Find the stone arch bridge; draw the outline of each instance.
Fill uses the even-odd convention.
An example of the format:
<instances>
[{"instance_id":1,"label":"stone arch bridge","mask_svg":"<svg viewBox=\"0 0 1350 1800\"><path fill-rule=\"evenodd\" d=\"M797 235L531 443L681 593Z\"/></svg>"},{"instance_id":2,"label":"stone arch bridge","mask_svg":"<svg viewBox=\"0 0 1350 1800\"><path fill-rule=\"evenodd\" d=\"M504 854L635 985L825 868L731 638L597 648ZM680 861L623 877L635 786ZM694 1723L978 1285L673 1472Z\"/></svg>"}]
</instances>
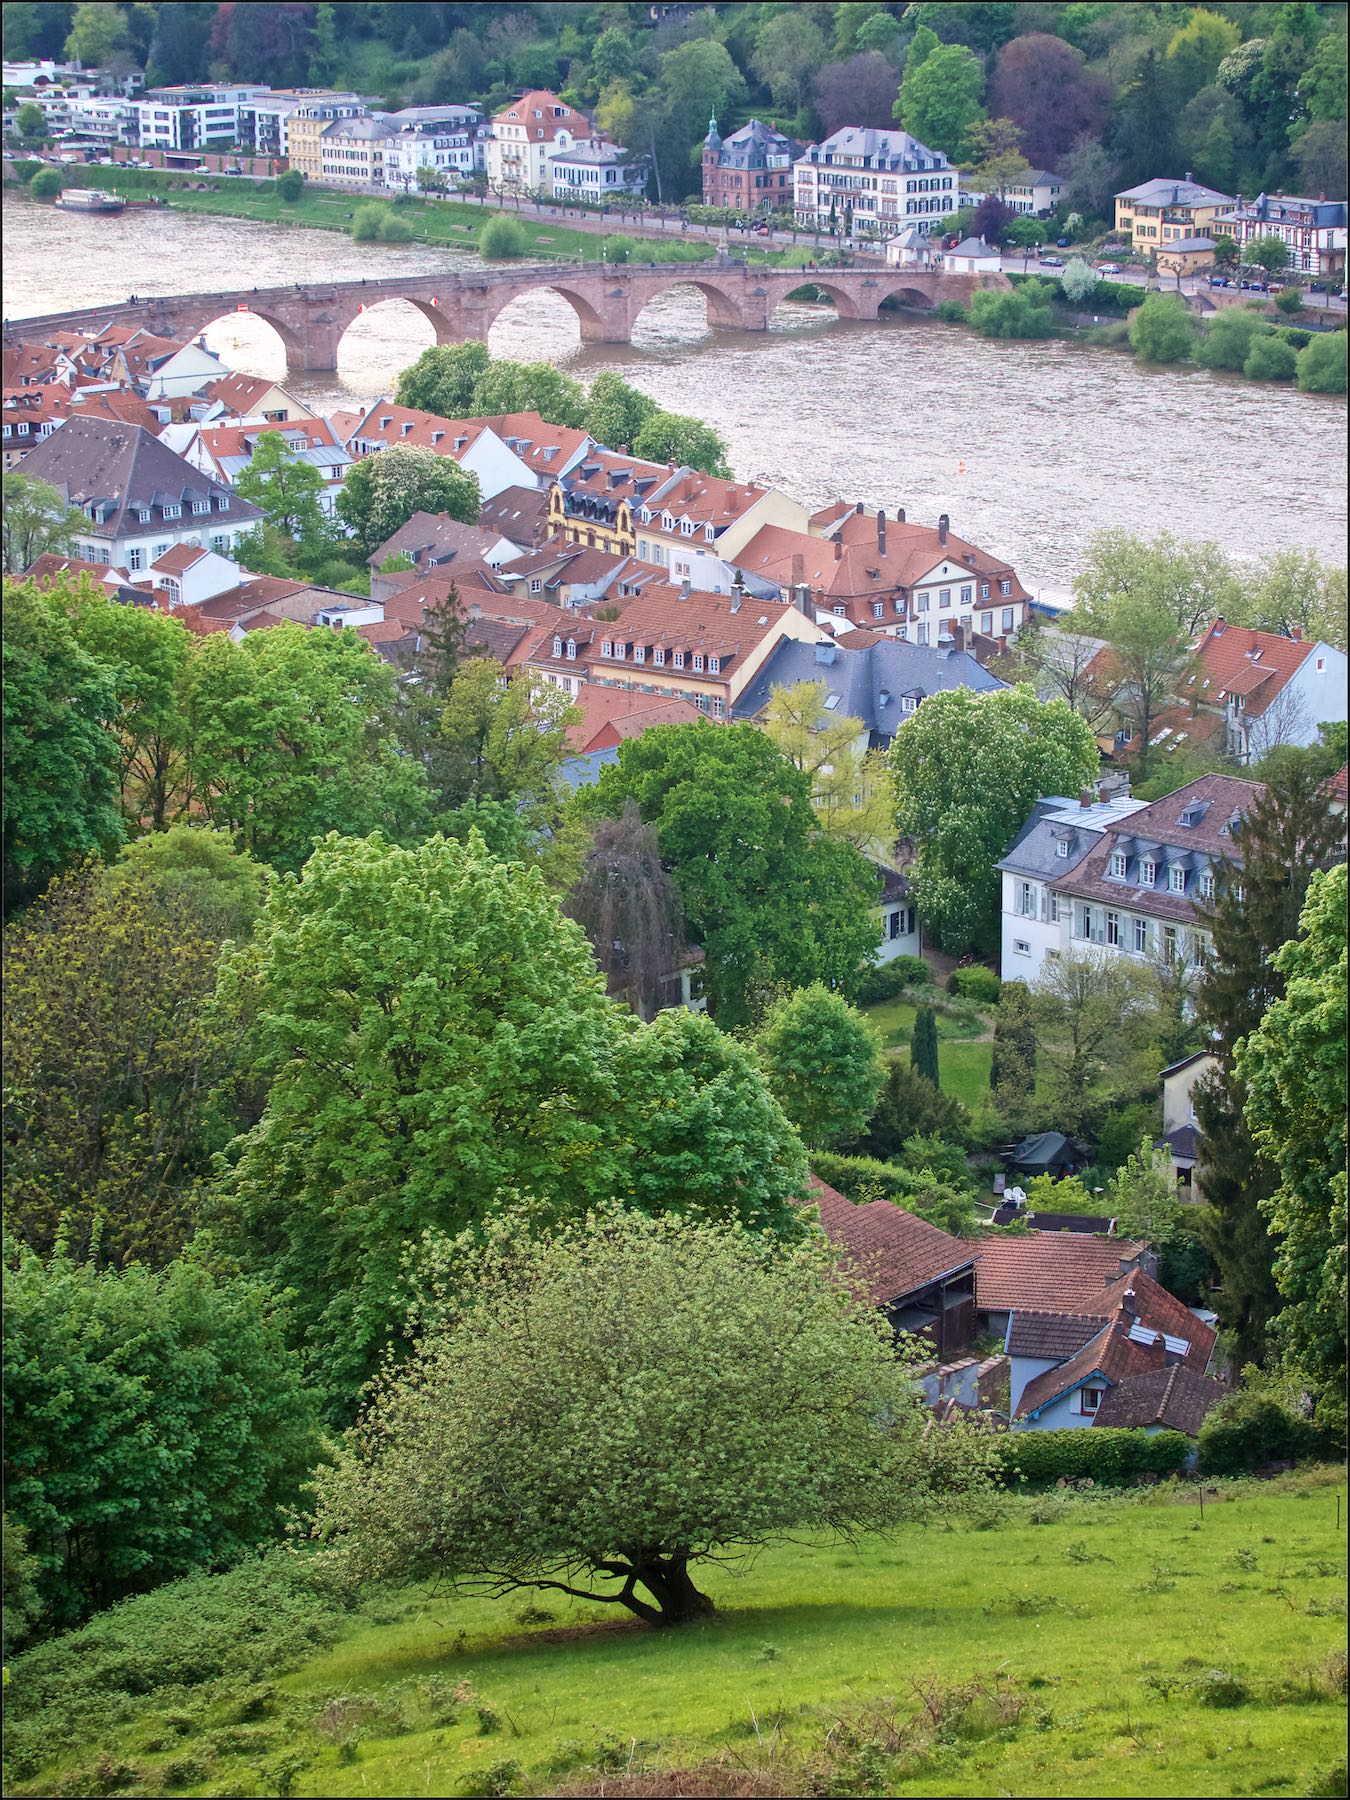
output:
<instances>
[{"instance_id":1,"label":"stone arch bridge","mask_svg":"<svg viewBox=\"0 0 1350 1800\"><path fill-rule=\"evenodd\" d=\"M542 290L559 294L577 314L583 343L628 343L637 317L650 301L674 287L692 286L704 296L710 327L764 332L775 307L803 285L817 287L843 320L874 321L884 300L927 310L948 297L966 303L975 289L1009 286L1004 275L958 275L923 269L776 270L731 261L699 264L539 266L394 277L387 279L237 290L141 299L136 302L4 321L5 342L38 341L57 332L94 331L112 325L140 326L157 335L188 341L221 317L250 312L272 326L284 344L289 366L296 370L335 371L340 342L347 328L365 311L387 301L409 302L431 323L438 344L486 339L493 321L519 295Z\"/></svg>"}]
</instances>

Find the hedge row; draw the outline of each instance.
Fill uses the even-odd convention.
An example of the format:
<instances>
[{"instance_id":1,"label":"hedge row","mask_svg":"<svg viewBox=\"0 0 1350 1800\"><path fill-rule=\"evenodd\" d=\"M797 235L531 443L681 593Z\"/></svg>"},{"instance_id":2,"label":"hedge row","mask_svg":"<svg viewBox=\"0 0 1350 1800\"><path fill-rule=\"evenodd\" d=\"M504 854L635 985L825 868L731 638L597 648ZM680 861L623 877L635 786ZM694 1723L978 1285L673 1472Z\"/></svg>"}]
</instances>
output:
<instances>
[{"instance_id":1,"label":"hedge row","mask_svg":"<svg viewBox=\"0 0 1350 1800\"><path fill-rule=\"evenodd\" d=\"M930 985L931 973L928 964L920 957L902 954L883 964L870 968L863 977L860 990L860 1002L865 1006L896 998L907 988Z\"/></svg>"},{"instance_id":2,"label":"hedge row","mask_svg":"<svg viewBox=\"0 0 1350 1800\"><path fill-rule=\"evenodd\" d=\"M1030 1430L1011 1432L999 1442L1004 1474L1011 1484L1021 1479L1029 1486L1053 1485L1059 1478L1086 1479L1109 1485L1129 1482L1142 1473L1163 1476L1178 1473L1185 1467L1194 1445L1182 1432L1164 1431L1151 1435L1144 1429L1105 1429L1094 1426L1045 1431Z\"/></svg>"}]
</instances>

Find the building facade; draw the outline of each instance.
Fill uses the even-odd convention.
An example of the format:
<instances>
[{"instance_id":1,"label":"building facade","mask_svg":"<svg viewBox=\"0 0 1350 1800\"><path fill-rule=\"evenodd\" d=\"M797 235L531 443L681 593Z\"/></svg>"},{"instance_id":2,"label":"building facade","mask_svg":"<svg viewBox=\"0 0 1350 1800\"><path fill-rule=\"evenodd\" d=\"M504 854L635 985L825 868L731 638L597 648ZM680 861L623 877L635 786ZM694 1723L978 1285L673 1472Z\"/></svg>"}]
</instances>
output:
<instances>
[{"instance_id":1,"label":"building facade","mask_svg":"<svg viewBox=\"0 0 1350 1800\"><path fill-rule=\"evenodd\" d=\"M803 153L804 145L755 119L725 139L718 134L715 114L710 120L702 156L702 198L705 205L732 208L744 214L792 211L794 206L793 165Z\"/></svg>"},{"instance_id":2,"label":"building facade","mask_svg":"<svg viewBox=\"0 0 1350 1800\"><path fill-rule=\"evenodd\" d=\"M1107 800L1089 792L1076 800L1065 797L1040 799L1003 859L997 864L1002 880L1001 974L1004 980L1034 981L1049 960L1065 948L1066 931L1054 882L1073 869L1101 842L1107 830L1145 809L1146 803L1126 797Z\"/></svg>"},{"instance_id":3,"label":"building facade","mask_svg":"<svg viewBox=\"0 0 1350 1800\"><path fill-rule=\"evenodd\" d=\"M1287 247L1289 270L1341 280L1344 276L1346 255L1347 201L1332 201L1263 193L1247 203L1239 196L1235 205L1215 217L1214 230L1230 235L1244 252L1257 240L1275 237Z\"/></svg>"},{"instance_id":4,"label":"building facade","mask_svg":"<svg viewBox=\"0 0 1350 1800\"><path fill-rule=\"evenodd\" d=\"M546 158L551 195L563 201L602 201L638 197L645 193L648 165L642 158L632 158L621 147L591 136L558 147Z\"/></svg>"},{"instance_id":5,"label":"building facade","mask_svg":"<svg viewBox=\"0 0 1350 1800\"><path fill-rule=\"evenodd\" d=\"M961 206L959 173L943 152L932 150L904 131L883 131L848 127L807 148L793 167L795 224L840 235L889 237L916 220L935 226Z\"/></svg>"},{"instance_id":6,"label":"building facade","mask_svg":"<svg viewBox=\"0 0 1350 1800\"><path fill-rule=\"evenodd\" d=\"M588 119L549 91L532 90L492 117L492 134L487 144L487 180L492 192L521 194L552 191L549 159L554 153L569 150L579 140L592 138L594 134Z\"/></svg>"},{"instance_id":7,"label":"building facade","mask_svg":"<svg viewBox=\"0 0 1350 1800\"><path fill-rule=\"evenodd\" d=\"M1189 172L1182 181L1158 177L1116 194L1116 231L1130 235L1135 248L1151 252L1174 240L1214 235L1215 218L1233 207L1234 198L1195 182Z\"/></svg>"}]
</instances>

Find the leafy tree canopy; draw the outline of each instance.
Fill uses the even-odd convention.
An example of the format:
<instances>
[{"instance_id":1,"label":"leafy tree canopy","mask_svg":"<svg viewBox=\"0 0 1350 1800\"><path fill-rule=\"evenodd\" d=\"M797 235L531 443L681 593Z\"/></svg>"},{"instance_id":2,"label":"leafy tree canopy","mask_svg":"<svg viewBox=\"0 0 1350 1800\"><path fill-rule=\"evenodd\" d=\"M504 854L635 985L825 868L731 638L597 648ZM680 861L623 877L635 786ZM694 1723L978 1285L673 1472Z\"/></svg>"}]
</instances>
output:
<instances>
[{"instance_id":1,"label":"leafy tree canopy","mask_svg":"<svg viewBox=\"0 0 1350 1800\"><path fill-rule=\"evenodd\" d=\"M397 444L354 463L347 473L338 501L338 513L353 531L363 555L372 555L417 512L442 515L471 524L478 520L481 503L477 475L426 445Z\"/></svg>"},{"instance_id":2,"label":"leafy tree canopy","mask_svg":"<svg viewBox=\"0 0 1350 1800\"><path fill-rule=\"evenodd\" d=\"M816 983L776 1002L767 1013L754 1042L773 1093L810 1148L824 1148L859 1137L873 1113L886 1075L876 1029L839 995Z\"/></svg>"}]
</instances>

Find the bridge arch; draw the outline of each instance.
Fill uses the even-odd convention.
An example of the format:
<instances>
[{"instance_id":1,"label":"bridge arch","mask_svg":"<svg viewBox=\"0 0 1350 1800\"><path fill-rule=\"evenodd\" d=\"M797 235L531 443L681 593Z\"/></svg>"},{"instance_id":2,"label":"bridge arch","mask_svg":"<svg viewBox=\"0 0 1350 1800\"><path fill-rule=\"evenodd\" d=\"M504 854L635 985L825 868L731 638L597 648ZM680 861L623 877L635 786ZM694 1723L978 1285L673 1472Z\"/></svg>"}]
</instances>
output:
<instances>
[{"instance_id":1,"label":"bridge arch","mask_svg":"<svg viewBox=\"0 0 1350 1800\"><path fill-rule=\"evenodd\" d=\"M400 328L411 324L414 315L430 325L433 342L438 345L459 341L459 334L454 317L448 317L429 299L410 294L374 294L368 299L350 295L335 311L333 330L335 334L335 356L341 356L342 347L353 327L361 327L357 338L367 337L383 346L391 339L404 335ZM420 341L407 357L411 361L428 345Z\"/></svg>"},{"instance_id":2,"label":"bridge arch","mask_svg":"<svg viewBox=\"0 0 1350 1800\"><path fill-rule=\"evenodd\" d=\"M523 282L520 286L494 292L481 317L482 341L487 342L492 327L516 302L538 294L554 295L564 302L576 319L582 342L605 342L611 336L602 307L604 303L603 282L570 280L565 275L552 279L546 278Z\"/></svg>"},{"instance_id":3,"label":"bridge arch","mask_svg":"<svg viewBox=\"0 0 1350 1800\"><path fill-rule=\"evenodd\" d=\"M763 291L757 288L751 289L739 282L732 286L713 277L698 274L690 265L676 265L667 278L645 276L640 287L631 297L629 320L630 332L634 330L650 307L672 295L691 290L702 300L707 331L762 329L765 316Z\"/></svg>"},{"instance_id":4,"label":"bridge arch","mask_svg":"<svg viewBox=\"0 0 1350 1800\"><path fill-rule=\"evenodd\" d=\"M224 327L245 320L258 320L269 328L280 341L286 367L291 370L306 367L306 345L287 320L265 307L237 305L225 310L206 309L199 323L179 326L173 335L189 338L205 334L214 327Z\"/></svg>"}]
</instances>

